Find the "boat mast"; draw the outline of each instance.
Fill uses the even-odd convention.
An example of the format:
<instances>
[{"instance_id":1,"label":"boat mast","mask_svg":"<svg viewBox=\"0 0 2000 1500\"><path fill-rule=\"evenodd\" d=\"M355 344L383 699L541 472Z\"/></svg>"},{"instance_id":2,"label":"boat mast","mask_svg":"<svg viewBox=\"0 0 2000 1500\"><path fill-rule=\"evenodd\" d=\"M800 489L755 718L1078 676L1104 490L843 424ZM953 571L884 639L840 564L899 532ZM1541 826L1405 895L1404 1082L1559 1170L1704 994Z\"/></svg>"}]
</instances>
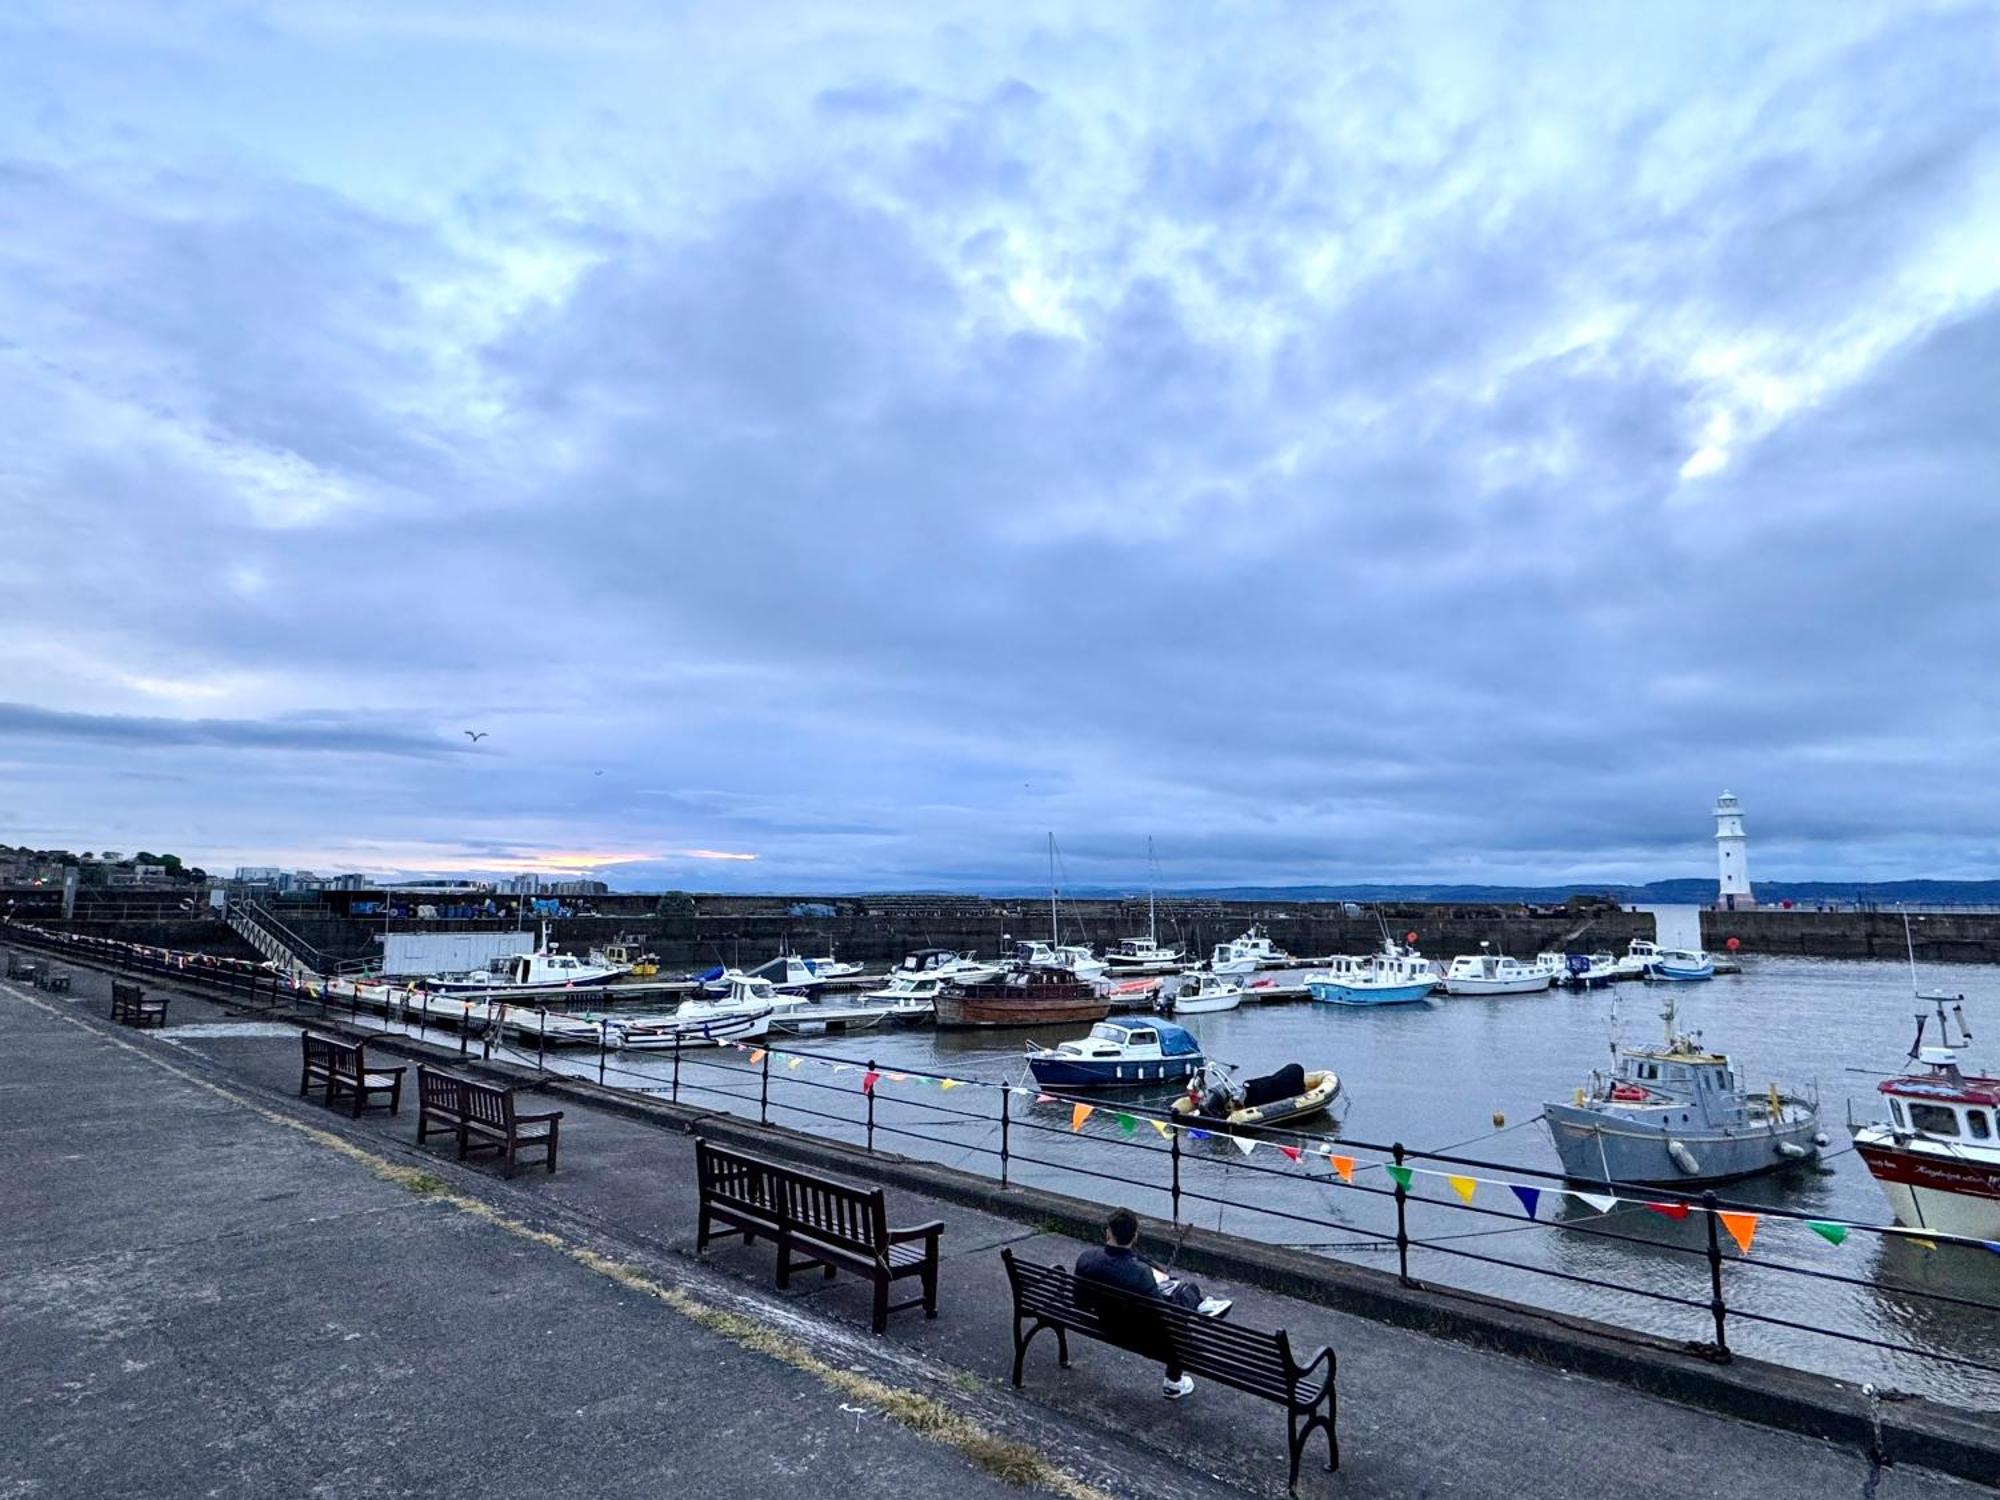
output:
<instances>
[{"instance_id":1,"label":"boat mast","mask_svg":"<svg viewBox=\"0 0 2000 1500\"><path fill-rule=\"evenodd\" d=\"M1149 835L1148 844L1149 882L1149 946L1157 948L1156 903L1156 886L1157 874L1153 839Z\"/></svg>"},{"instance_id":2,"label":"boat mast","mask_svg":"<svg viewBox=\"0 0 2000 1500\"><path fill-rule=\"evenodd\" d=\"M1049 877L1051 890L1051 947L1060 947L1058 899L1056 880L1056 847L1053 832L1049 831L1048 838Z\"/></svg>"}]
</instances>

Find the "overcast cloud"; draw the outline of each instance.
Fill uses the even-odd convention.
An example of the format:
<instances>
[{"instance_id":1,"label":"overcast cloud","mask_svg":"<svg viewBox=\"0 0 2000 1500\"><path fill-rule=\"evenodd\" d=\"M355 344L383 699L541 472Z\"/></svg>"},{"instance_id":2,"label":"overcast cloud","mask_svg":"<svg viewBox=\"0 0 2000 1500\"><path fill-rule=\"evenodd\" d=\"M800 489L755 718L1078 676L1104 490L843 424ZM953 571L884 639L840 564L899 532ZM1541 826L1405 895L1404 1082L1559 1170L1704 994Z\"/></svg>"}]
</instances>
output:
<instances>
[{"instance_id":1,"label":"overcast cloud","mask_svg":"<svg viewBox=\"0 0 2000 1500\"><path fill-rule=\"evenodd\" d=\"M2000 876L2000 589L2000 25L1993 5L1537 6L712 6L33 4L0 15L0 842L177 849L193 861L373 870L612 866L619 883L796 889L1032 883L1053 828L1076 881L1142 880L1149 833L1168 882L1647 879L1710 870L1708 804L1725 784L1744 798L1760 876Z\"/></svg>"}]
</instances>

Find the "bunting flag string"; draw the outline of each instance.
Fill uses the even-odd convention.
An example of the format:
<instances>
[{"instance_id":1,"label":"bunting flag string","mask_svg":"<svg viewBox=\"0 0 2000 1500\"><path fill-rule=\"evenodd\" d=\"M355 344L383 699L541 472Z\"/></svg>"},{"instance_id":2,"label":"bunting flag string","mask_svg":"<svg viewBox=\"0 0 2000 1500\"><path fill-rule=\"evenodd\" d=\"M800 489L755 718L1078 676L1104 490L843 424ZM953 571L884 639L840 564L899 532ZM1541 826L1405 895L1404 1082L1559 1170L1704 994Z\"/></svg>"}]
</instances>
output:
<instances>
[{"instance_id":1,"label":"bunting flag string","mask_svg":"<svg viewBox=\"0 0 2000 1500\"><path fill-rule=\"evenodd\" d=\"M1678 1221L1686 1220L1691 1210L1686 1203L1655 1201L1651 1201L1643 1204L1647 1211Z\"/></svg>"},{"instance_id":2,"label":"bunting flag string","mask_svg":"<svg viewBox=\"0 0 2000 1500\"><path fill-rule=\"evenodd\" d=\"M1385 1169L1397 1186L1406 1192L1410 1189L1414 1170L1408 1167L1394 1164L1385 1164Z\"/></svg>"},{"instance_id":3,"label":"bunting flag string","mask_svg":"<svg viewBox=\"0 0 2000 1500\"><path fill-rule=\"evenodd\" d=\"M1476 1179L1466 1176L1448 1174L1446 1180L1465 1204L1472 1202L1476 1189Z\"/></svg>"},{"instance_id":4,"label":"bunting flag string","mask_svg":"<svg viewBox=\"0 0 2000 1500\"><path fill-rule=\"evenodd\" d=\"M1173 1128L1167 1121L1151 1118L1147 1121L1161 1138L1169 1137Z\"/></svg>"},{"instance_id":5,"label":"bunting flag string","mask_svg":"<svg viewBox=\"0 0 2000 1500\"><path fill-rule=\"evenodd\" d=\"M1619 1206L1621 1200L1614 1196L1571 1191L1568 1195L1592 1208L1600 1215L1609 1213Z\"/></svg>"},{"instance_id":6,"label":"bunting flag string","mask_svg":"<svg viewBox=\"0 0 2000 1500\"><path fill-rule=\"evenodd\" d=\"M1254 1152L1258 1143L1253 1139L1247 1137L1231 1136L1230 1138L1239 1149L1243 1155L1248 1156Z\"/></svg>"},{"instance_id":7,"label":"bunting flag string","mask_svg":"<svg viewBox=\"0 0 2000 1500\"><path fill-rule=\"evenodd\" d=\"M1137 1122L1136 1117L1128 1113L1120 1113L1115 1116L1117 1124L1124 1135L1130 1137L1135 1133Z\"/></svg>"},{"instance_id":8,"label":"bunting flag string","mask_svg":"<svg viewBox=\"0 0 2000 1500\"><path fill-rule=\"evenodd\" d=\"M767 1055L767 1049L760 1048L751 1052L749 1058L750 1063L755 1064L761 1063Z\"/></svg>"},{"instance_id":9,"label":"bunting flag string","mask_svg":"<svg viewBox=\"0 0 2000 1500\"><path fill-rule=\"evenodd\" d=\"M947 1091L962 1086L961 1081L950 1078L941 1079L939 1086L941 1091Z\"/></svg>"},{"instance_id":10,"label":"bunting flag string","mask_svg":"<svg viewBox=\"0 0 2000 1500\"><path fill-rule=\"evenodd\" d=\"M789 1070L796 1070L805 1059L796 1056L789 1059L786 1065Z\"/></svg>"},{"instance_id":11,"label":"bunting flag string","mask_svg":"<svg viewBox=\"0 0 2000 1500\"><path fill-rule=\"evenodd\" d=\"M1277 1149L1290 1160L1296 1163L1302 1159L1303 1152L1299 1147L1280 1144Z\"/></svg>"},{"instance_id":12,"label":"bunting flag string","mask_svg":"<svg viewBox=\"0 0 2000 1500\"><path fill-rule=\"evenodd\" d=\"M1343 1181L1352 1184L1356 1165L1354 1158L1329 1153L1327 1159Z\"/></svg>"},{"instance_id":13,"label":"bunting flag string","mask_svg":"<svg viewBox=\"0 0 2000 1500\"><path fill-rule=\"evenodd\" d=\"M882 1075L876 1071L870 1070L864 1074L862 1081L862 1091L867 1095L871 1096Z\"/></svg>"},{"instance_id":14,"label":"bunting flag string","mask_svg":"<svg viewBox=\"0 0 2000 1500\"><path fill-rule=\"evenodd\" d=\"M1073 1105L1070 1128L1073 1133L1080 1131L1083 1125L1095 1111L1093 1106L1082 1103Z\"/></svg>"},{"instance_id":15,"label":"bunting flag string","mask_svg":"<svg viewBox=\"0 0 2000 1500\"><path fill-rule=\"evenodd\" d=\"M1717 1210L1716 1219L1736 1243L1741 1253L1747 1255L1750 1251L1760 1220L1757 1214Z\"/></svg>"},{"instance_id":16,"label":"bunting flag string","mask_svg":"<svg viewBox=\"0 0 2000 1500\"><path fill-rule=\"evenodd\" d=\"M1830 1221L1805 1220L1806 1227L1836 1247L1842 1245L1848 1237L1849 1231L1845 1225Z\"/></svg>"},{"instance_id":17,"label":"bunting flag string","mask_svg":"<svg viewBox=\"0 0 2000 1500\"><path fill-rule=\"evenodd\" d=\"M1511 1190L1520 1202L1527 1217L1531 1219L1536 1218L1541 1189L1518 1184L1508 1184Z\"/></svg>"}]
</instances>

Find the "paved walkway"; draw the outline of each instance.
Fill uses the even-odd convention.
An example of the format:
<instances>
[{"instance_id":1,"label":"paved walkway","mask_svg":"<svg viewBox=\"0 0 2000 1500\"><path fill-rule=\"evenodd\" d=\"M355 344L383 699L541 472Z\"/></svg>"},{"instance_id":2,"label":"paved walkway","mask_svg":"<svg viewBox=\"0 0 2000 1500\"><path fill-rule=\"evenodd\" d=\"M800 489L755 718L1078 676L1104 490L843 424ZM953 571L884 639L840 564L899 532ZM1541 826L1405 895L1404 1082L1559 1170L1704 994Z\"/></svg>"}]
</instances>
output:
<instances>
[{"instance_id":1,"label":"paved walkway","mask_svg":"<svg viewBox=\"0 0 2000 1500\"><path fill-rule=\"evenodd\" d=\"M997 1249L1067 1262L1079 1246L1015 1222L891 1190L892 1220L946 1219L942 1317L897 1314L885 1339L867 1334L868 1291L848 1277L772 1289L770 1247L722 1246L695 1262L692 1143L652 1125L565 1103L562 1171L514 1180L414 1143L414 1110L357 1121L297 1099L297 1030L228 1016L202 1000L176 998L166 1033L114 1032L100 1021L107 980L80 969L73 1000L0 987L0 1411L0 1495L405 1494L465 1485L478 1494L925 1495L1002 1493L1001 1471L1065 1491L1163 1500L1285 1491L1283 1413L1208 1384L1177 1405L1158 1398L1157 1371L1122 1353L1083 1343L1066 1373L1038 1340L1025 1393L1011 1389L1007 1296ZM1340 1351L1342 1472L1306 1469L1307 1495L1587 1497L1666 1487L1678 1495L1965 1497L1987 1492L1922 1470L1872 1470L1856 1453L1260 1292L1224 1288L1247 1324L1288 1327L1297 1346Z\"/></svg>"}]
</instances>

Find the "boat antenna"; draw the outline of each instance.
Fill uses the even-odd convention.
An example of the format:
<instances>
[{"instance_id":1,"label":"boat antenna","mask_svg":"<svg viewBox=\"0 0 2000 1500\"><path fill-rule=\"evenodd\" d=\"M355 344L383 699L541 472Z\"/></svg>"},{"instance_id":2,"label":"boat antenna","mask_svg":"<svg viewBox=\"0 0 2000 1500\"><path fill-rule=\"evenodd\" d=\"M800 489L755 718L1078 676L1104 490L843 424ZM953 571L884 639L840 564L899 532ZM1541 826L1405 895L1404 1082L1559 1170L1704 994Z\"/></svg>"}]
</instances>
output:
<instances>
[{"instance_id":1,"label":"boat antenna","mask_svg":"<svg viewBox=\"0 0 2000 1500\"><path fill-rule=\"evenodd\" d=\"M1052 931L1051 940L1051 947L1060 947L1059 911L1056 875L1056 845L1052 829L1048 834L1048 851Z\"/></svg>"},{"instance_id":2,"label":"boat antenna","mask_svg":"<svg viewBox=\"0 0 2000 1500\"><path fill-rule=\"evenodd\" d=\"M1663 1001L1660 1013L1665 1029L1667 1047L1671 1050L1676 1042L1673 1027L1676 1014L1676 1002L1674 996L1674 987L1669 985L1663 993Z\"/></svg>"},{"instance_id":3,"label":"boat antenna","mask_svg":"<svg viewBox=\"0 0 2000 1500\"><path fill-rule=\"evenodd\" d=\"M1924 992L1919 986L1910 916L1906 908L1902 913L1913 994L1919 1002L1928 1002L1934 1011L1937 1020L1940 1045L1947 1047L1963 1047L1969 1045L1973 1039L1963 1017L1963 995L1950 993L1940 989ZM1908 1056L1912 1061L1918 1058L1928 1017L1921 1010L1916 1014L1917 1034ZM1951 1017L1955 1017L1960 1038L1956 1043L1951 1039ZM1948 1002L1951 1006L1950 1018L1945 1008Z\"/></svg>"},{"instance_id":4,"label":"boat antenna","mask_svg":"<svg viewBox=\"0 0 2000 1500\"><path fill-rule=\"evenodd\" d=\"M1157 948L1156 899L1157 872L1153 838L1149 834L1148 841L1149 892L1149 923L1148 936L1150 945Z\"/></svg>"}]
</instances>

